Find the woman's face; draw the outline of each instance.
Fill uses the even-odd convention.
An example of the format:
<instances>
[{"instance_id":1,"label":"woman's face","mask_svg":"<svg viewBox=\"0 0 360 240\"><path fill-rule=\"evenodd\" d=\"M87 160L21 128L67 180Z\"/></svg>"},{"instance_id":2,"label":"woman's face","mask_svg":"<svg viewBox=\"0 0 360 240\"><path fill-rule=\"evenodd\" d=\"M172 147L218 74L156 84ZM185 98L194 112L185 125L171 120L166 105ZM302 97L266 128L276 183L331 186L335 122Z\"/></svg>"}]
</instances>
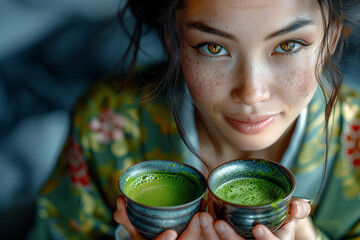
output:
<instances>
[{"instance_id":1,"label":"woman's face","mask_svg":"<svg viewBox=\"0 0 360 240\"><path fill-rule=\"evenodd\" d=\"M181 52L181 66L201 122L208 133L220 146L226 144L236 148L241 151L254 151L264 149L270 146L280 138L310 101L317 87L317 82L315 76L315 68L319 45L323 36L322 21L320 10L312 0L185 0L185 8L178 10L176 15L177 29L182 47Z\"/></svg>"}]
</instances>

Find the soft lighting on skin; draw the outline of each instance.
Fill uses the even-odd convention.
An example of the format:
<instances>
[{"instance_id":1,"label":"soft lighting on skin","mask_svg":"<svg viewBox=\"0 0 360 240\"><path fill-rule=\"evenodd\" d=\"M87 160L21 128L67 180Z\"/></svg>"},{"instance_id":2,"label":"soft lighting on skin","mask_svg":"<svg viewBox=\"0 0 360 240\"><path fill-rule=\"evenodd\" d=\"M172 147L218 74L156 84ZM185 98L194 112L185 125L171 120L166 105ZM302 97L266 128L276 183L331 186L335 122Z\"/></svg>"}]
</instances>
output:
<instances>
[{"instance_id":1,"label":"soft lighting on skin","mask_svg":"<svg viewBox=\"0 0 360 240\"><path fill-rule=\"evenodd\" d=\"M321 14L312 0L285 0L263 1L203 0L185 1L186 7L177 11L176 17L179 36L182 47L181 66L197 111L197 125L200 142L200 151L206 152L215 163L246 156L259 156L264 157L275 152L281 152L281 146L287 146L294 122L302 110L310 101L317 87L314 67L316 63L317 47L321 40L322 24Z\"/></svg>"}]
</instances>

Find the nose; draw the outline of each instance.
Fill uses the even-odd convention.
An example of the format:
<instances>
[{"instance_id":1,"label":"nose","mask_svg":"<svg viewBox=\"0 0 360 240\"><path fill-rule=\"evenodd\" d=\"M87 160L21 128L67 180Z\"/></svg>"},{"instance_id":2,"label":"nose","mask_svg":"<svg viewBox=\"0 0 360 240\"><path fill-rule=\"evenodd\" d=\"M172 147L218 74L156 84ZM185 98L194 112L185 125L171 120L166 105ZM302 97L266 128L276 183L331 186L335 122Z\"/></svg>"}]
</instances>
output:
<instances>
[{"instance_id":1,"label":"nose","mask_svg":"<svg viewBox=\"0 0 360 240\"><path fill-rule=\"evenodd\" d=\"M270 77L263 68L257 67L253 65L252 66L240 67L235 77L235 84L231 92L231 96L234 101L238 103L242 103L246 105L251 106L255 105L258 103L263 102L269 100L270 96L270 91L268 83L269 77Z\"/></svg>"}]
</instances>

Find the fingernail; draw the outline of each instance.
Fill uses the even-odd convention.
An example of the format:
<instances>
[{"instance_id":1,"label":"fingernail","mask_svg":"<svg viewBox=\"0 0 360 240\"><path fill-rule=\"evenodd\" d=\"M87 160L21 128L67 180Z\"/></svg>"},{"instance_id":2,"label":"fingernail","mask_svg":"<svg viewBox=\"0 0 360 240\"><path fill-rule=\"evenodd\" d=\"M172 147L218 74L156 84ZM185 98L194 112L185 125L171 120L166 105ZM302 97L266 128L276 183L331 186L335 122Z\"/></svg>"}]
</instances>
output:
<instances>
[{"instance_id":1,"label":"fingernail","mask_svg":"<svg viewBox=\"0 0 360 240\"><path fill-rule=\"evenodd\" d=\"M200 225L203 227L207 227L208 223L208 219L207 221L206 217L202 216L200 216Z\"/></svg>"},{"instance_id":2,"label":"fingernail","mask_svg":"<svg viewBox=\"0 0 360 240\"><path fill-rule=\"evenodd\" d=\"M200 226L199 217L196 217L195 220L195 224L199 226Z\"/></svg>"},{"instance_id":3,"label":"fingernail","mask_svg":"<svg viewBox=\"0 0 360 240\"><path fill-rule=\"evenodd\" d=\"M218 222L215 226L216 231L220 234L224 233L225 229L223 224L219 223Z\"/></svg>"},{"instance_id":4,"label":"fingernail","mask_svg":"<svg viewBox=\"0 0 360 240\"><path fill-rule=\"evenodd\" d=\"M263 230L262 229L258 227L259 228L255 228L253 231L254 236L257 238L261 238L264 234Z\"/></svg>"},{"instance_id":5,"label":"fingernail","mask_svg":"<svg viewBox=\"0 0 360 240\"><path fill-rule=\"evenodd\" d=\"M313 201L311 199L307 199L302 197L296 196L294 196L294 197L306 202L310 205L312 205Z\"/></svg>"}]
</instances>

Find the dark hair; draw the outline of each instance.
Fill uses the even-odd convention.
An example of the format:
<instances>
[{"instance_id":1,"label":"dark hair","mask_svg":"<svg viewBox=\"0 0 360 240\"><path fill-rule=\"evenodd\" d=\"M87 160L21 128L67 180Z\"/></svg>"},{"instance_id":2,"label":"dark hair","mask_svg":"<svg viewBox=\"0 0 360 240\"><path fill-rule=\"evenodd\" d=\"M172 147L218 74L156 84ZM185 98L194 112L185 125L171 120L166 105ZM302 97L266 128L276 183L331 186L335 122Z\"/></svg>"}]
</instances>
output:
<instances>
[{"instance_id":1,"label":"dark hair","mask_svg":"<svg viewBox=\"0 0 360 240\"><path fill-rule=\"evenodd\" d=\"M360 2L357 0L317 0L317 2L322 14L324 34L320 48L316 69L316 77L324 95L326 103L324 114L325 118L324 130L325 138L325 157L323 175L321 185L317 196L316 203L318 200L323 186L326 173L331 133L329 133L329 125L334 107L339 97L339 94L343 79L340 69L340 62L343 52L345 42L349 36L350 32L356 30L356 26L360 24ZM335 51L334 53L331 45L336 41L337 34L340 34ZM337 28L341 30L341 33L337 32Z\"/></svg>"},{"instance_id":2,"label":"dark hair","mask_svg":"<svg viewBox=\"0 0 360 240\"><path fill-rule=\"evenodd\" d=\"M186 134L185 133L181 119L179 115L180 103L179 99L181 97L184 78L180 66L180 44L175 26L175 11L182 7L183 7L181 0L174 0L170 1L164 0L156 0L152 1L142 0L129 0L126 6L119 12L120 22L122 25L124 22L124 17L127 10L130 9L132 13L137 20L136 26L131 34L129 34L131 41L124 56L127 57L127 55L132 49L136 50L132 57L131 65L124 79L122 79L124 85L130 82L134 71L137 54L136 53L139 49L141 34L144 25L150 29L152 28L156 30L165 49L168 49L168 58L165 75L159 85L162 85L162 89L166 89L167 98L169 107L174 119L180 135L183 141L190 151L200 159L200 157L194 148L190 143ZM202 160L203 164L209 169L211 169L207 162ZM172 43L168 45L167 41Z\"/></svg>"},{"instance_id":3,"label":"dark hair","mask_svg":"<svg viewBox=\"0 0 360 240\"><path fill-rule=\"evenodd\" d=\"M135 28L131 35L132 40L128 48L129 52L133 47L135 50L132 60L132 64L128 73L128 77L133 73L136 57L136 53L139 49L141 34L143 30L143 26L156 29L165 48L169 49L168 52L168 63L166 73L161 83L167 92L169 105L179 131L180 135L190 150L200 158L189 143L178 114L179 108L179 102L175 96L179 96L179 89L183 86L182 81L184 81L180 66L180 45L175 26L175 11L183 6L181 0L155 0L151 1L147 0L129 0L125 8L120 12L119 17L124 16L125 9L130 9L137 20ZM324 129L326 145L325 148L325 164L322 184L323 184L326 170L329 148L329 123L333 109L339 97L339 92L342 82L342 76L339 70L339 63L342 53L345 40L346 34L341 34L334 53L331 52L331 45L336 33L336 29L343 29L343 33L347 33L360 23L360 4L359 0L317 0L316 2L321 11L323 20L324 34L316 68L321 74L316 77L325 97L326 102L325 113L325 124ZM171 44L167 46L167 38ZM207 162L202 162L209 168Z\"/></svg>"}]
</instances>

